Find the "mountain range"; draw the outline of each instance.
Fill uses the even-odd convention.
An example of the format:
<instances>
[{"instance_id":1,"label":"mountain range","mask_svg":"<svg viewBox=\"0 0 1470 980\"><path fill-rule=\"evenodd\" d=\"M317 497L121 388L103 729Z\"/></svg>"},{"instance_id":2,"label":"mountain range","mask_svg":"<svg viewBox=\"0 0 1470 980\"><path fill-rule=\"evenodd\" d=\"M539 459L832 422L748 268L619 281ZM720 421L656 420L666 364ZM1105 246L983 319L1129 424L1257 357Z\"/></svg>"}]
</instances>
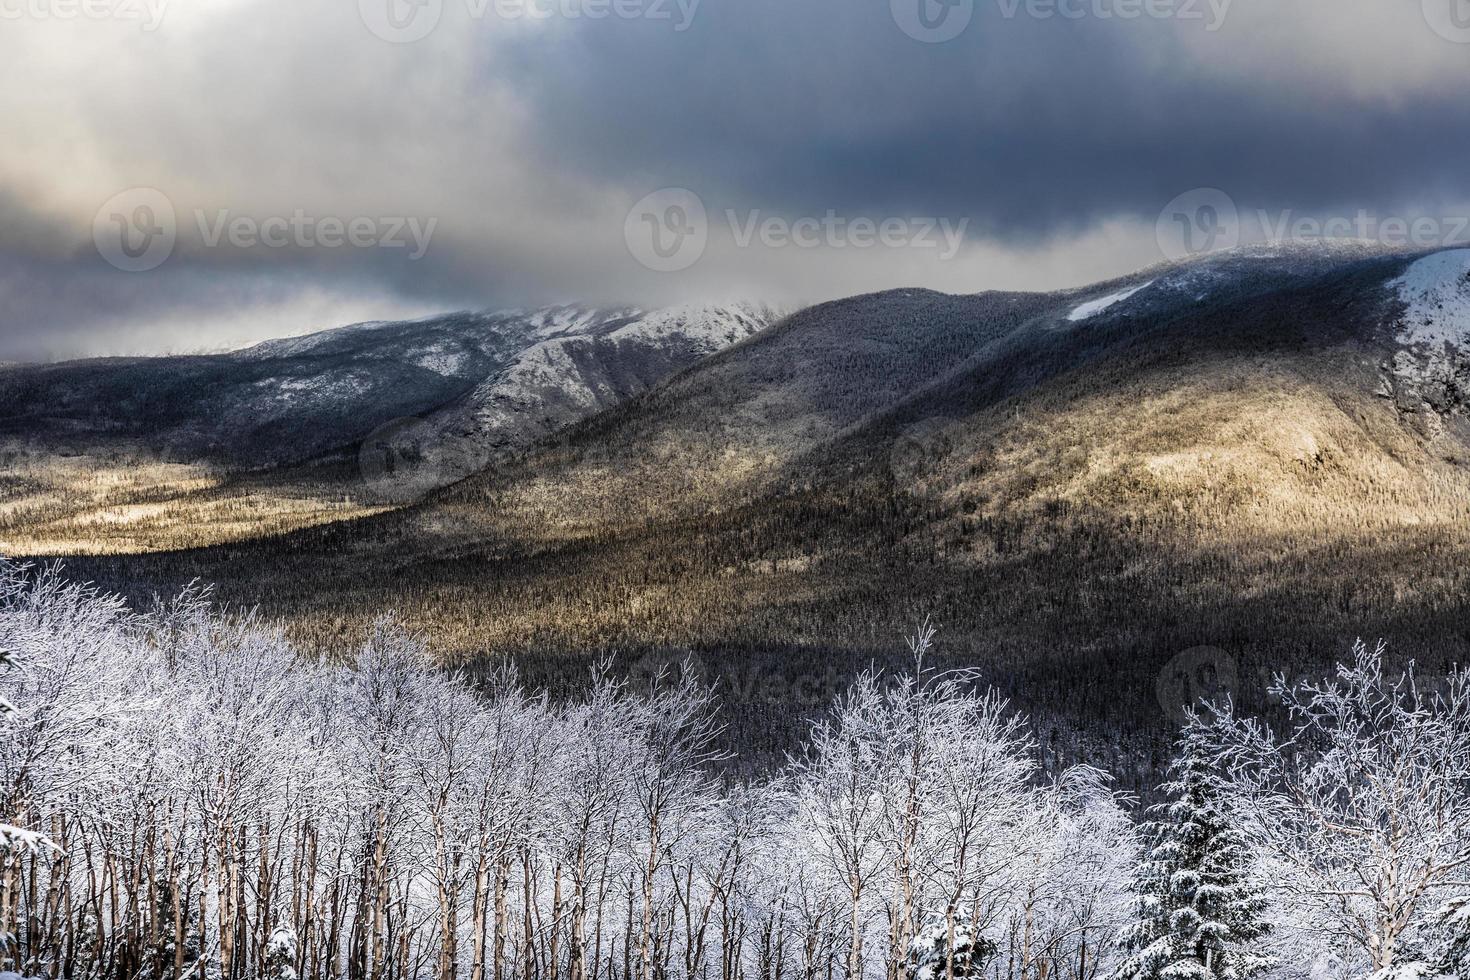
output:
<instances>
[{"instance_id":1,"label":"mountain range","mask_svg":"<svg viewBox=\"0 0 1470 980\"><path fill-rule=\"evenodd\" d=\"M208 547L71 558L73 570L142 599L196 577L219 583L221 597L279 616L300 636L346 648L385 610L426 631L440 655L473 671L509 653L535 682L575 685L591 657L616 652L639 671L703 669L721 682L741 744L779 754L804 716L860 665L902 661L901 632L928 617L941 626L940 665L969 667L1040 719L1038 736L1060 756L1091 758L1116 772L1151 772L1185 701L1204 693L1263 704L1271 675L1316 670L1340 657L1356 637L1382 638L1430 671L1470 654L1470 251L1412 254L1354 243L1239 248L1073 291L954 296L907 288L822 304L782 318L744 309L699 319L707 345L672 342L682 354L625 375L597 352L617 314L541 313L527 335L553 334L499 361L481 344L446 376L451 360L391 359L397 381L351 386L395 393L391 407L362 412L358 429L416 412L418 450L371 474L409 490L275 534L235 533ZM152 432L135 414L109 421L149 363L12 369L0 376L5 430L42 443L75 438L74 419L88 418L87 438ZM238 466L319 460L347 434L290 440L292 412L229 450L228 427L171 420L169 451L229 459ZM370 336L393 344L440 329L416 325L362 327L233 355L232 364L298 363ZM36 408L47 376L77 380L46 404L71 406L71 416ZM65 554L69 531L33 536L34 553ZM566 316L581 324L569 341L551 327ZM355 352L339 370L374 373Z\"/></svg>"},{"instance_id":2,"label":"mountain range","mask_svg":"<svg viewBox=\"0 0 1470 980\"><path fill-rule=\"evenodd\" d=\"M638 394L669 374L766 327L781 315L769 306L735 304L650 311L563 306L527 312L460 313L403 323L365 323L216 355L102 359L0 369L0 451L8 462L0 489L0 549L33 552L148 550L250 537L373 512L458 479L567 425ZM413 481L391 479L412 465Z\"/></svg>"}]
</instances>

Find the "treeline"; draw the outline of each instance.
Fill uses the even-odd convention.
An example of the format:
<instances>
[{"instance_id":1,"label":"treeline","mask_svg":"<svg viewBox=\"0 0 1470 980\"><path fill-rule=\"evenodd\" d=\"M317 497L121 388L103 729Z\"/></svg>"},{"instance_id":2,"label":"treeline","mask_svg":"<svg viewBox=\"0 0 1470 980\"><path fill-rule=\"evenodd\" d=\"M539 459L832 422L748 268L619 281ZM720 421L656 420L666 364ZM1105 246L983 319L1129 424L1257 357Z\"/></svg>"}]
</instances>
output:
<instances>
[{"instance_id":1,"label":"treeline","mask_svg":"<svg viewBox=\"0 0 1470 980\"><path fill-rule=\"evenodd\" d=\"M954 980L1246 980L1253 976L1451 975L1470 938L1470 674L1453 674L1434 685L1384 674L1381 651L1362 649L1332 682L1277 686L1290 737L1225 708L1190 723L1157 821L1141 828L1100 770L1047 767L1025 720L969 673L933 671L930 628L911 640L906 669L865 672L839 693L779 771L756 782L735 779L721 754L719 693L679 666L632 676L603 663L578 696L557 699L527 687L508 666L473 684L432 664L418 640L383 620L354 655L332 659L298 648L251 616L222 615L197 588L142 614L57 572L0 567L0 748L0 968L33 977L410 980L787 980Z\"/></svg>"},{"instance_id":2,"label":"treeline","mask_svg":"<svg viewBox=\"0 0 1470 980\"><path fill-rule=\"evenodd\" d=\"M1 967L36 976L94 977L598 978L895 976L904 972L914 936L937 921L999 937L1012 975L1093 979L1106 963L1118 925L1133 830L1119 802L1091 769L1038 782L1028 735L1003 703L958 677L867 677L842 696L802 754L773 779L746 784L720 777L715 697L693 675L657 676L633 684L599 668L581 698L559 703L525 689L508 669L477 690L432 666L418 642L386 623L345 663L309 657L249 617L221 617L194 591L145 615L48 571L24 581L13 567L4 573L0 637L18 665L3 671L5 695L17 705L0 752L5 819L48 836L52 846L8 849L0 875L0 930L8 937Z\"/></svg>"}]
</instances>

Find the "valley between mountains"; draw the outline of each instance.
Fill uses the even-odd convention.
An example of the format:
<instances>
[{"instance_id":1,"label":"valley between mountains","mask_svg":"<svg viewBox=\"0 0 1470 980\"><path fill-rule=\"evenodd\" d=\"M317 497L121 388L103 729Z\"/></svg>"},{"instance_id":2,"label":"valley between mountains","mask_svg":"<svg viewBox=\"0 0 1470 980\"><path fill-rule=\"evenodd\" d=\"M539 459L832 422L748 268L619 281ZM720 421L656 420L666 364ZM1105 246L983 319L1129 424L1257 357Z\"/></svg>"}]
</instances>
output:
<instances>
[{"instance_id":1,"label":"valley between mountains","mask_svg":"<svg viewBox=\"0 0 1470 980\"><path fill-rule=\"evenodd\" d=\"M1127 774L1152 772L1174 728L1178 699L1219 692L1263 708L1270 674L1312 672L1343 657L1356 637L1380 638L1430 672L1470 657L1470 251L1409 255L1364 244L1239 249L1066 293L950 295L903 289L823 304L785 316L762 307L707 308L693 313L559 311L355 327L217 357L0 369L0 425L10 438L0 511L0 548L22 557L65 556L70 571L143 602L195 578L216 584L218 598L285 621L294 635L345 652L386 612L426 635L440 657L473 673L510 654L531 683L572 689L596 657L615 654L635 672L696 669L720 682L732 738L758 753L780 754L804 719L869 662L902 663L902 632L932 617L944 666L972 666L1035 717L1044 747Z\"/></svg>"}]
</instances>

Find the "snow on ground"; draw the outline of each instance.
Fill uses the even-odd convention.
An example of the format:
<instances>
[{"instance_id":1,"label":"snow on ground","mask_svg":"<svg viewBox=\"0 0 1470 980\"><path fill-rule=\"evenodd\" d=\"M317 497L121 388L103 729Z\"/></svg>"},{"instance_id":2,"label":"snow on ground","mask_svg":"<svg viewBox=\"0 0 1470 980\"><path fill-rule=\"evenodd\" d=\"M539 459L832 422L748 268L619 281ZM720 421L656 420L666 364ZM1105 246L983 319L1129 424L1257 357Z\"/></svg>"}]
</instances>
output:
<instances>
[{"instance_id":1,"label":"snow on ground","mask_svg":"<svg viewBox=\"0 0 1470 980\"><path fill-rule=\"evenodd\" d=\"M1397 340L1408 349L1395 360L1395 371L1411 380L1421 381L1445 378L1453 372L1456 348L1463 354L1470 354L1470 248L1434 253L1413 263L1400 278L1389 283L1406 306Z\"/></svg>"},{"instance_id":2,"label":"snow on ground","mask_svg":"<svg viewBox=\"0 0 1470 980\"><path fill-rule=\"evenodd\" d=\"M247 360L261 360L297 356L310 353L324 344L350 333L367 333L402 326L402 321L368 321L292 337L270 340L234 353L234 357Z\"/></svg>"},{"instance_id":3,"label":"snow on ground","mask_svg":"<svg viewBox=\"0 0 1470 980\"><path fill-rule=\"evenodd\" d=\"M1153 284L1153 279L1138 286L1123 290L1095 300L1080 305L1069 314L1067 318L1069 322L1079 322L1090 318L1124 301Z\"/></svg>"},{"instance_id":4,"label":"snow on ground","mask_svg":"<svg viewBox=\"0 0 1470 980\"><path fill-rule=\"evenodd\" d=\"M572 305L543 308L532 313L526 318L534 336L541 339L548 339L570 335L581 335L593 332L596 327L610 319L641 315L639 310L601 310Z\"/></svg>"},{"instance_id":5,"label":"snow on ground","mask_svg":"<svg viewBox=\"0 0 1470 980\"><path fill-rule=\"evenodd\" d=\"M374 379L370 373L363 371L345 371L303 376L273 376L256 381L253 387L263 395L277 401L293 401L299 397L333 399L349 399L370 388Z\"/></svg>"},{"instance_id":6,"label":"snow on ground","mask_svg":"<svg viewBox=\"0 0 1470 980\"><path fill-rule=\"evenodd\" d=\"M465 352L456 344L445 341L431 345L415 353L414 360L419 366L446 377L454 377L464 370L467 359Z\"/></svg>"},{"instance_id":7,"label":"snow on ground","mask_svg":"<svg viewBox=\"0 0 1470 980\"><path fill-rule=\"evenodd\" d=\"M780 319L780 315L771 309L736 304L729 306L686 306L651 312L620 328L611 335L616 338L663 342L671 338L699 344L712 352L751 336Z\"/></svg>"}]
</instances>

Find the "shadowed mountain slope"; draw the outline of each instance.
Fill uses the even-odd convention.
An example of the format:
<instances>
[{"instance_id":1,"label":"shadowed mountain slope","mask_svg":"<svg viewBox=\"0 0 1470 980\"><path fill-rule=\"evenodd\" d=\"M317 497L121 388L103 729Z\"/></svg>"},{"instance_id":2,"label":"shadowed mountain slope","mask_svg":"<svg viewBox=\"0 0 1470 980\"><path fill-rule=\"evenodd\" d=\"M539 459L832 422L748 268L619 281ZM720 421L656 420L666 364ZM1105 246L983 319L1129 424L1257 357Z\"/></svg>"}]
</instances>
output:
<instances>
[{"instance_id":1,"label":"shadowed mountain slope","mask_svg":"<svg viewBox=\"0 0 1470 980\"><path fill-rule=\"evenodd\" d=\"M457 314L404 323L367 323L218 355L97 360L0 369L0 549L38 553L156 550L261 536L371 513L414 500L596 412L612 407L718 350L755 335L781 316L762 306L728 305L653 311L558 307L529 313Z\"/></svg>"},{"instance_id":2,"label":"shadowed mountain slope","mask_svg":"<svg viewBox=\"0 0 1470 980\"><path fill-rule=\"evenodd\" d=\"M735 728L758 748L784 746L794 723L858 665L893 656L901 628L931 614L942 625L946 663L972 665L1038 715L1059 752L1106 760L1114 770L1147 772L1181 705L1197 694L1228 693L1257 702L1272 671L1317 670L1359 636L1384 636L1431 669L1470 654L1470 431L1466 411L1470 252L1410 256L1362 246L1235 251L1066 294L950 296L902 290L815 307L574 428L512 465L495 466L396 513L248 545L139 560L83 563L81 570L138 591L237 569L224 594L288 618L304 636L350 644L373 615L390 608L430 634L442 654L478 664L492 651L515 653L536 679L573 683L591 653L616 649L647 670L691 650L726 687Z\"/></svg>"}]
</instances>

